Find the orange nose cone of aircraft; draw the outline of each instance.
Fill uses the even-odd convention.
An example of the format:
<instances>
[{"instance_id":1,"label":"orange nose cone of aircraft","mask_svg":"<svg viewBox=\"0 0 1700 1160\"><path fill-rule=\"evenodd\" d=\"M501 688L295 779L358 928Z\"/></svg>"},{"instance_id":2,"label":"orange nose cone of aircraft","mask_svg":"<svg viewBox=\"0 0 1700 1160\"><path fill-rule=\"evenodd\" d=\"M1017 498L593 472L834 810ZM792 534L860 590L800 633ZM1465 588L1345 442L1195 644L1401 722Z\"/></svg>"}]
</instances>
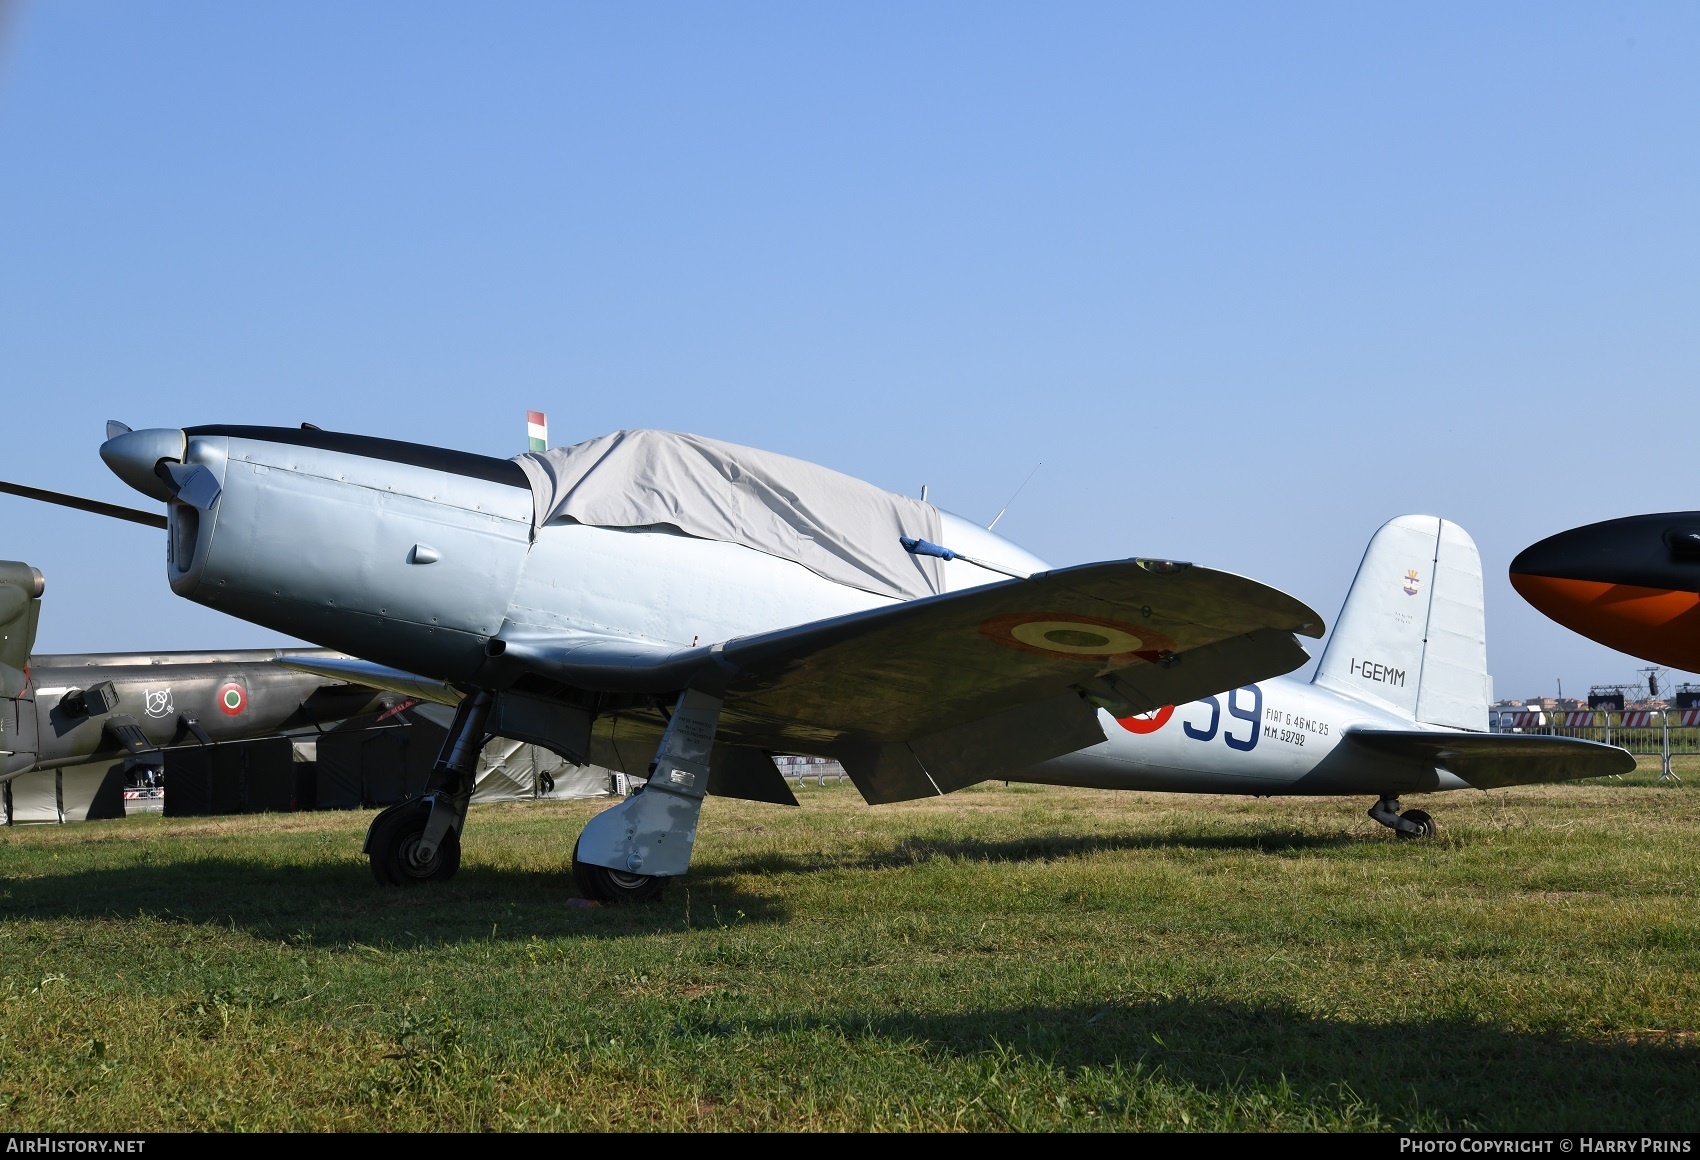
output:
<instances>
[{"instance_id":1,"label":"orange nose cone of aircraft","mask_svg":"<svg viewBox=\"0 0 1700 1160\"><path fill-rule=\"evenodd\" d=\"M1631 517L1564 531L1523 550L1510 566L1511 584L1530 604L1560 624L1609 647L1658 663L1690 671L1700 671L1700 511Z\"/></svg>"},{"instance_id":2,"label":"orange nose cone of aircraft","mask_svg":"<svg viewBox=\"0 0 1700 1160\"><path fill-rule=\"evenodd\" d=\"M1517 573L1509 578L1519 594L1539 611L1573 631L1622 652L1689 672L1700 671L1700 594L1645 587Z\"/></svg>"}]
</instances>

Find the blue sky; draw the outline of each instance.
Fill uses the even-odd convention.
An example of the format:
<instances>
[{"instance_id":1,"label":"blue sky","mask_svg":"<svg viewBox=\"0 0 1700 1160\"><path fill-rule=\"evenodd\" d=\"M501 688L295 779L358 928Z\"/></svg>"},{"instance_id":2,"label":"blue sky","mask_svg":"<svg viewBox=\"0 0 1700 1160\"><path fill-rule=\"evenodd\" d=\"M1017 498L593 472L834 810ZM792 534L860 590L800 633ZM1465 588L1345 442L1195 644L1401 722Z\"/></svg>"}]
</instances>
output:
<instances>
[{"instance_id":1,"label":"blue sky","mask_svg":"<svg viewBox=\"0 0 1700 1160\"><path fill-rule=\"evenodd\" d=\"M7 437L3 478L141 503L98 463L102 424L313 423L500 455L524 449L524 410L546 409L558 444L634 425L683 429L810 458L987 521L1038 461L1046 464L998 528L1057 564L1134 555L1174 555L1249 574L1293 592L1332 619L1370 533L1401 511L1445 514L1473 532L1488 568L1489 660L1504 695L1628 679L1639 663L1574 637L1523 605L1503 578L1515 551L1554 530L1618 514L1697 507L1692 414L1700 356L1700 7L1690 4L573 4L25 3L13 5L0 48L0 394ZM261 645L275 637L170 596L158 533L0 498L1 552L49 573L42 651Z\"/></svg>"}]
</instances>

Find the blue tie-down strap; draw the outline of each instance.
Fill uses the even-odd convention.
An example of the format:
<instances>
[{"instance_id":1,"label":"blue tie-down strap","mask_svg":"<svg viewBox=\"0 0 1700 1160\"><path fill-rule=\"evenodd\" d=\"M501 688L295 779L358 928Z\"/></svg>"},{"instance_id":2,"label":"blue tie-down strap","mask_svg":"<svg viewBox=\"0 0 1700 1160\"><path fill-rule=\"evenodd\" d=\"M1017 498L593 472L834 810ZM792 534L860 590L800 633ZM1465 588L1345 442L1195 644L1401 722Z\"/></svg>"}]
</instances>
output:
<instances>
[{"instance_id":1,"label":"blue tie-down strap","mask_svg":"<svg viewBox=\"0 0 1700 1160\"><path fill-rule=\"evenodd\" d=\"M919 538L900 536L900 543L909 553L919 556L933 556L947 561L960 560L984 569L1017 579L1029 578L1027 573L1020 572L963 554Z\"/></svg>"},{"instance_id":2,"label":"blue tie-down strap","mask_svg":"<svg viewBox=\"0 0 1700 1160\"><path fill-rule=\"evenodd\" d=\"M917 555L937 557L947 561L959 558L958 553L947 548L922 539L906 537L900 537L900 542L907 552Z\"/></svg>"}]
</instances>

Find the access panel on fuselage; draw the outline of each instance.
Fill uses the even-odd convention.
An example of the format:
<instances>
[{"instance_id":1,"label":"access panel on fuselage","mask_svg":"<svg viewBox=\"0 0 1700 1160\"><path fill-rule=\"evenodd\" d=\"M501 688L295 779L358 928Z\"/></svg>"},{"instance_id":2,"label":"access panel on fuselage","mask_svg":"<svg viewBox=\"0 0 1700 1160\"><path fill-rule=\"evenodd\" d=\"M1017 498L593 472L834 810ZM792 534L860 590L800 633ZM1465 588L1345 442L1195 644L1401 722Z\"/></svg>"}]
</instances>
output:
<instances>
[{"instance_id":1,"label":"access panel on fuselage","mask_svg":"<svg viewBox=\"0 0 1700 1160\"><path fill-rule=\"evenodd\" d=\"M507 616L516 624L562 632L578 631L632 636L684 646L717 643L742 635L786 627L894 602L826 579L797 564L739 545L687 536L671 529L614 529L567 523L546 526L540 531L525 566Z\"/></svg>"},{"instance_id":2,"label":"access panel on fuselage","mask_svg":"<svg viewBox=\"0 0 1700 1160\"><path fill-rule=\"evenodd\" d=\"M335 647L368 649L385 636L422 638L394 643L411 654L432 635L458 633L481 639L497 633L530 543L530 491L410 465L286 445L232 438L215 532L206 548L193 598L275 628ZM326 639L339 631L357 639Z\"/></svg>"}]
</instances>

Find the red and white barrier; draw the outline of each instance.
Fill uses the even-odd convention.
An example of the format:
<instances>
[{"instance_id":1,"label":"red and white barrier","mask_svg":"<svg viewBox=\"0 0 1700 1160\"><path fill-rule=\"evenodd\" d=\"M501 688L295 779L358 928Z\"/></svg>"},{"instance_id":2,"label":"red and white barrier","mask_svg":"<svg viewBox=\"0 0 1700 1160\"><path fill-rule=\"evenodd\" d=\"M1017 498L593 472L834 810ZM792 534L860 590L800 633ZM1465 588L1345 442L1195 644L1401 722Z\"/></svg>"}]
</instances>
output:
<instances>
[{"instance_id":1,"label":"red and white barrier","mask_svg":"<svg viewBox=\"0 0 1700 1160\"><path fill-rule=\"evenodd\" d=\"M1577 730L1576 736L1619 746L1644 757L1656 757L1660 762L1659 782L1681 782L1672 767L1673 729L1700 729L1700 706L1684 709L1571 710L1496 710L1490 717L1493 730L1550 733L1558 729ZM1687 754L1694 753L1696 738L1691 732L1673 738L1681 752Z\"/></svg>"}]
</instances>

